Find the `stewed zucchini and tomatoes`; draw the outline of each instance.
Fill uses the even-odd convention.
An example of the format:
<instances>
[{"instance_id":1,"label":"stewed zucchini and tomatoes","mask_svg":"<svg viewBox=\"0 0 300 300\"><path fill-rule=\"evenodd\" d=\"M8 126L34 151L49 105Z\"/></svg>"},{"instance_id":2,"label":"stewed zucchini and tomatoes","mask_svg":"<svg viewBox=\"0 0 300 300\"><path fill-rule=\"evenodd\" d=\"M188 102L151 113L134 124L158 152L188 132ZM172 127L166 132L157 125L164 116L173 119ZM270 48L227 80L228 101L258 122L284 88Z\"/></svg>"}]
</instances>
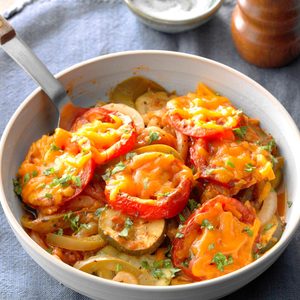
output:
<instances>
[{"instance_id":1,"label":"stewed zucchini and tomatoes","mask_svg":"<svg viewBox=\"0 0 300 300\"><path fill-rule=\"evenodd\" d=\"M185 284L215 278L242 268L260 257L278 241L284 229L285 192L282 182L283 160L272 136L262 130L258 120L248 116L232 104L229 99L215 92L201 82L195 91L181 96L169 92L155 82L142 77L133 77L119 84L111 91L109 103L100 102L94 107L77 114L69 131L58 127L53 134L44 136L32 144L13 181L15 191L22 201L26 212L20 222L34 241L56 258L85 272L107 279L131 284L152 285L170 285Z\"/></svg>"}]
</instances>

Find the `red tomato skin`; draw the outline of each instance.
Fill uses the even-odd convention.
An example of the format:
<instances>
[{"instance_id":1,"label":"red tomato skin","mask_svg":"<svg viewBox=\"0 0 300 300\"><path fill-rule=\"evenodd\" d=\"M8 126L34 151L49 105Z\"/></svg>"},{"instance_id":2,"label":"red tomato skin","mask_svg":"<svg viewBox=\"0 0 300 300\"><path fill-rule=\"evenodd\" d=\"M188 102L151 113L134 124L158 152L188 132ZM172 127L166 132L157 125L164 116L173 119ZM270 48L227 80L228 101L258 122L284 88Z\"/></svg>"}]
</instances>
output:
<instances>
[{"instance_id":1,"label":"red tomato skin","mask_svg":"<svg viewBox=\"0 0 300 300\"><path fill-rule=\"evenodd\" d=\"M187 219L181 232L183 234L183 238L174 238L172 245L172 250L171 254L172 260L174 266L180 268L188 276L194 280L199 281L206 279L202 277L197 277L192 274L190 266L192 265L193 261L189 261L189 266L187 267L182 264L188 257L189 249L194 240L192 237L202 233L202 228L194 221L195 217L199 214L205 212L214 207L216 203L221 203L224 211L231 211L231 207L235 207L242 216L239 220L244 223L253 224L255 219L255 213L250 209L245 206L239 201L233 198L228 197L220 195L204 203L200 208L196 209L192 215Z\"/></svg>"},{"instance_id":2,"label":"red tomato skin","mask_svg":"<svg viewBox=\"0 0 300 300\"><path fill-rule=\"evenodd\" d=\"M168 219L173 217L183 210L187 203L190 193L192 187L192 183L190 179L184 179L179 183L178 187L175 192L168 196L166 196L159 200L158 199L155 205L149 203L141 202L143 199L131 196L126 193L120 193L113 202L110 199L110 194L108 190L105 191L106 197L108 204L114 208L123 212L124 213L134 217L139 217L148 220L162 219L163 218Z\"/></svg>"}]
</instances>

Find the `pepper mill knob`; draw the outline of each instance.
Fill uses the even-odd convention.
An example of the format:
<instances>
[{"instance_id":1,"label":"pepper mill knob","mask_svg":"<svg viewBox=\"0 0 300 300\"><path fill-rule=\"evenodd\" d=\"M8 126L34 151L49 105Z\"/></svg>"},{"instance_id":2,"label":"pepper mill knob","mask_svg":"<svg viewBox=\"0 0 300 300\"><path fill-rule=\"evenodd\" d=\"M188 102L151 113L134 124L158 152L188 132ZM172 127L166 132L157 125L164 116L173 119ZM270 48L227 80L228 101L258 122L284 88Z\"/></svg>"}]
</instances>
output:
<instances>
[{"instance_id":1,"label":"pepper mill knob","mask_svg":"<svg viewBox=\"0 0 300 300\"><path fill-rule=\"evenodd\" d=\"M300 1L296 0L238 0L232 15L232 20L231 27L233 40L238 51L243 58L249 62L260 67L278 67L286 65L300 55Z\"/></svg>"}]
</instances>

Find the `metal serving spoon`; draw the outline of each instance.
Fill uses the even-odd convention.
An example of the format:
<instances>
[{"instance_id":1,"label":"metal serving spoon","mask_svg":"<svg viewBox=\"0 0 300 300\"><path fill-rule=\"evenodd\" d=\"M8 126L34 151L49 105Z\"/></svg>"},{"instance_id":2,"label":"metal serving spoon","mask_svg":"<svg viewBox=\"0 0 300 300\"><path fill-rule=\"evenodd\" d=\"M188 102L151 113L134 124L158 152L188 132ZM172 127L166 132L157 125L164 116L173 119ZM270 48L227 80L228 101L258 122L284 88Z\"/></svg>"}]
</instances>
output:
<instances>
[{"instance_id":1,"label":"metal serving spoon","mask_svg":"<svg viewBox=\"0 0 300 300\"><path fill-rule=\"evenodd\" d=\"M61 119L60 116L61 109L68 103L72 103L71 99L68 95L62 84L53 76L47 68L24 42L20 39L11 25L0 15L0 45L6 53L26 71L38 84L49 97L49 105L54 106L56 114L52 117L56 119L51 121L54 126L59 127ZM73 108L77 106L73 105Z\"/></svg>"}]
</instances>

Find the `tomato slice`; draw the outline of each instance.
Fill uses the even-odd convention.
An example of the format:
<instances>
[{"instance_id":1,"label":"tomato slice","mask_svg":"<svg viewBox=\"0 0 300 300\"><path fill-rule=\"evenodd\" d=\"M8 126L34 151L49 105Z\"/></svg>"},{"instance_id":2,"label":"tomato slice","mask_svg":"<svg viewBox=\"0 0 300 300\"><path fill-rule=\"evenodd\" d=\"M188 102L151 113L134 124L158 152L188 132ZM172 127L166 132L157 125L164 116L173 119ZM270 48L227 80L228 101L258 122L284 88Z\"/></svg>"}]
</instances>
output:
<instances>
[{"instance_id":1,"label":"tomato slice","mask_svg":"<svg viewBox=\"0 0 300 300\"><path fill-rule=\"evenodd\" d=\"M196 210L179 229L177 236L173 241L172 258L174 266L181 268L184 273L193 279L198 281L217 277L233 271L242 267L252 261L252 251L255 244L255 240L258 235L260 227L260 222L255 214L255 210L243 204L235 199L220 195L205 203L202 207Z\"/></svg>"},{"instance_id":2,"label":"tomato slice","mask_svg":"<svg viewBox=\"0 0 300 300\"><path fill-rule=\"evenodd\" d=\"M78 195L82 191L93 176L94 168L94 163L92 160L91 146L87 139L58 128L52 136L44 136L39 140L32 144L24 161L21 165L18 171L19 181L22 187L22 191L21 195L24 202L33 207L38 208L45 214L51 214L55 212L68 201Z\"/></svg>"},{"instance_id":3,"label":"tomato slice","mask_svg":"<svg viewBox=\"0 0 300 300\"><path fill-rule=\"evenodd\" d=\"M186 205L191 190L193 178L192 172L183 162L172 155L159 152L147 152L135 156L124 162L120 162L112 169L108 169L103 177L105 178L106 182L105 192L107 201L112 207L121 211L131 216L137 216L149 220L153 219L170 218L178 214Z\"/></svg>"},{"instance_id":4,"label":"tomato slice","mask_svg":"<svg viewBox=\"0 0 300 300\"><path fill-rule=\"evenodd\" d=\"M168 114L170 122L175 128L183 133L183 134L194 137L207 137L219 135L238 126L241 118L241 111L234 108L234 107L226 97L220 96L213 92L207 93L201 93L200 90L206 88L202 83L198 89L196 94L190 93L187 95L170 100L167 104Z\"/></svg>"},{"instance_id":5,"label":"tomato slice","mask_svg":"<svg viewBox=\"0 0 300 300\"><path fill-rule=\"evenodd\" d=\"M209 181L216 182L223 185L231 190L232 196L240 190L248 187L258 182L265 180L273 180L275 177L273 170L272 159L270 153L257 145L246 141L231 141L215 140L197 139L190 149L190 153L191 161L194 165L199 173L200 178L208 179Z\"/></svg>"},{"instance_id":6,"label":"tomato slice","mask_svg":"<svg viewBox=\"0 0 300 300\"><path fill-rule=\"evenodd\" d=\"M89 139L91 143L93 156L94 161L98 164L103 164L130 151L135 145L137 134L132 120L129 116L115 111L110 111L100 107L96 107L90 109L81 116L77 118L72 127L71 131L76 133L77 135L85 137Z\"/></svg>"}]
</instances>

